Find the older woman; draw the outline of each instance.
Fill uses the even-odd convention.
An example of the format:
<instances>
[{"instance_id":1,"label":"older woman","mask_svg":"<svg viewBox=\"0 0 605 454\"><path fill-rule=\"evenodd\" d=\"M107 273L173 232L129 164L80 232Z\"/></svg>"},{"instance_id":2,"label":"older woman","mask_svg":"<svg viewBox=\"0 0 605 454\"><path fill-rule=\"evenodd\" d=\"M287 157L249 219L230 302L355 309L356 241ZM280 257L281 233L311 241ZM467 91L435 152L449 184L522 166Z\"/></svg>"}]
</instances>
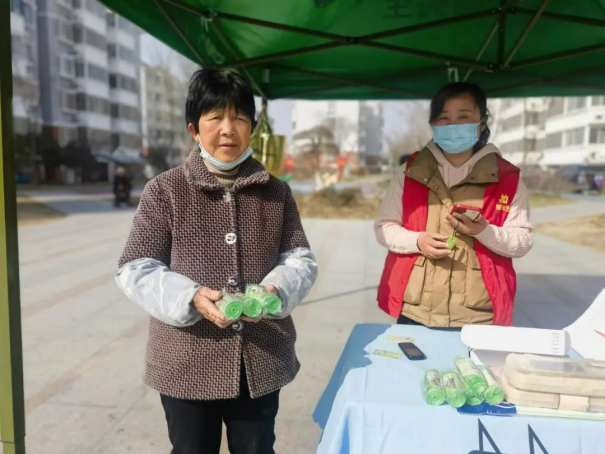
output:
<instances>
[{"instance_id":1,"label":"older woman","mask_svg":"<svg viewBox=\"0 0 605 454\"><path fill-rule=\"evenodd\" d=\"M378 292L379 306L402 324L457 328L469 324L511 325L516 287L516 277L511 259L522 257L531 249L533 241L532 225L529 220L529 196L518 169L502 158L497 148L488 142L490 131L487 125L488 115L486 95L478 85L467 83L454 83L444 86L431 102L430 121L435 136L424 149L415 155L392 181L375 226L377 240L389 250ZM460 205L472 208L467 210Z\"/></svg>"},{"instance_id":2,"label":"older woman","mask_svg":"<svg viewBox=\"0 0 605 454\"><path fill-rule=\"evenodd\" d=\"M191 78L186 107L187 128L198 144L183 166L165 172L146 184L122 258L116 280L128 297L148 311L151 316L144 382L160 392L174 454L218 453L221 445L222 422L226 425L230 453L273 453L274 429L280 389L293 380L299 369L294 347L296 333L290 313L308 292L316 279L317 267L303 230L295 202L288 186L267 173L251 156L250 138L255 116L253 93L249 85L238 75L203 68ZM225 288L230 292L244 291L246 285L260 283L283 299L283 313L231 323L215 305Z\"/></svg>"}]
</instances>

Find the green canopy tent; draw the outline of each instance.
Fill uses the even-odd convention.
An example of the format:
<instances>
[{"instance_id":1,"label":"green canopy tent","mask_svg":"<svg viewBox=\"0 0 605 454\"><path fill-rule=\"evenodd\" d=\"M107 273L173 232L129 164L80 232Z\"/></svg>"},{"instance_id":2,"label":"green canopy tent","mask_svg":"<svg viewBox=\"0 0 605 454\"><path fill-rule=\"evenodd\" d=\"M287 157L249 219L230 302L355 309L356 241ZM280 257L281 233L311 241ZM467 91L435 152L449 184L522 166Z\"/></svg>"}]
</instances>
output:
<instances>
[{"instance_id":1,"label":"green canopy tent","mask_svg":"<svg viewBox=\"0 0 605 454\"><path fill-rule=\"evenodd\" d=\"M237 69L253 83L258 95L267 99L286 98L322 99L410 99L431 97L439 86L452 79L473 81L482 85L490 96L580 96L605 91L605 0L480 0L267 0L261 1L239 0L102 0L106 5L184 55L203 66Z\"/></svg>"},{"instance_id":2,"label":"green canopy tent","mask_svg":"<svg viewBox=\"0 0 605 454\"><path fill-rule=\"evenodd\" d=\"M257 94L265 99L290 98L313 99L422 99L431 97L443 83L453 80L467 80L481 84L490 96L503 97L545 96L582 96L605 93L605 0L246 0L102 0L108 7L200 65L238 70L251 82ZM14 165L12 137L12 84L10 44L10 0L0 0L0 396L0 436L5 454L24 453L24 418Z\"/></svg>"}]
</instances>

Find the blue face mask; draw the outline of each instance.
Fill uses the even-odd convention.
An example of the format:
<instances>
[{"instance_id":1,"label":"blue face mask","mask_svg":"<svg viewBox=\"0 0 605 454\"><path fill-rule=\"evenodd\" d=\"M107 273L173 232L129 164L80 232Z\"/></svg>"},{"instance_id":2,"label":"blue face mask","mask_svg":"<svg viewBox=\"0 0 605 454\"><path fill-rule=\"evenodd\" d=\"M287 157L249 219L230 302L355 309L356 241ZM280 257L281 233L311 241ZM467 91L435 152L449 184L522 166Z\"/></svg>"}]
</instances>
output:
<instances>
[{"instance_id":1,"label":"blue face mask","mask_svg":"<svg viewBox=\"0 0 605 454\"><path fill-rule=\"evenodd\" d=\"M198 143L200 150L200 154L203 159L207 161L213 166L218 169L224 171L229 171L234 169L242 163L252 155L253 150L249 145L242 155L232 162L224 162L209 154L202 145L201 140L198 134Z\"/></svg>"},{"instance_id":2,"label":"blue face mask","mask_svg":"<svg viewBox=\"0 0 605 454\"><path fill-rule=\"evenodd\" d=\"M471 124L457 124L441 126L433 126L434 142L446 152L450 154L456 154L461 153L470 149L478 142L479 138L477 134L478 126L482 123L473 123Z\"/></svg>"}]
</instances>

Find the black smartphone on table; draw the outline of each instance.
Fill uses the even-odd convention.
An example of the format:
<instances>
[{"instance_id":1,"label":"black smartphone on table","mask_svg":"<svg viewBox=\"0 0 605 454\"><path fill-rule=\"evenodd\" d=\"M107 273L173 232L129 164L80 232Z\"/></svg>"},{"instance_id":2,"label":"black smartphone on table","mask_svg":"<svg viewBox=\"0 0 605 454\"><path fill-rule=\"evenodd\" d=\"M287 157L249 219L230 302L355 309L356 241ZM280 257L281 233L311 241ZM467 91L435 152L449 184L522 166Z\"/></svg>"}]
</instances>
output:
<instances>
[{"instance_id":1,"label":"black smartphone on table","mask_svg":"<svg viewBox=\"0 0 605 454\"><path fill-rule=\"evenodd\" d=\"M410 360L423 360L427 358L425 354L412 342L404 342L397 344L405 356Z\"/></svg>"}]
</instances>

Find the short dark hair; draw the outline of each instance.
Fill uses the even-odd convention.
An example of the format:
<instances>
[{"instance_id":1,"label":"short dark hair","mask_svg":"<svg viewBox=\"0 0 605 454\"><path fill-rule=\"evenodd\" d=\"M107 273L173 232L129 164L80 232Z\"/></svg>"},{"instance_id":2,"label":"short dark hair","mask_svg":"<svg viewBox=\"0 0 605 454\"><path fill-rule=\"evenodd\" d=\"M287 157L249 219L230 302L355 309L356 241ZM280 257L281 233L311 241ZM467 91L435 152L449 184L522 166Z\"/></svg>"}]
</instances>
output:
<instances>
[{"instance_id":1,"label":"short dark hair","mask_svg":"<svg viewBox=\"0 0 605 454\"><path fill-rule=\"evenodd\" d=\"M194 125L195 131L199 133L199 117L218 109L223 109L230 106L250 118L253 130L256 125L255 112L256 112L253 92L251 86L238 74L215 69L205 68L195 72L191 78L186 103L186 122Z\"/></svg>"},{"instance_id":2,"label":"short dark hair","mask_svg":"<svg viewBox=\"0 0 605 454\"><path fill-rule=\"evenodd\" d=\"M470 95L480 110L481 120L485 127L481 134L477 143L473 148L475 152L479 150L485 146L489 140L490 132L487 122L490 114L487 108L487 98L485 92L479 85L465 82L455 82L444 86L431 101L429 123L432 125L437 118L442 112L446 101L452 98L464 95Z\"/></svg>"}]
</instances>

